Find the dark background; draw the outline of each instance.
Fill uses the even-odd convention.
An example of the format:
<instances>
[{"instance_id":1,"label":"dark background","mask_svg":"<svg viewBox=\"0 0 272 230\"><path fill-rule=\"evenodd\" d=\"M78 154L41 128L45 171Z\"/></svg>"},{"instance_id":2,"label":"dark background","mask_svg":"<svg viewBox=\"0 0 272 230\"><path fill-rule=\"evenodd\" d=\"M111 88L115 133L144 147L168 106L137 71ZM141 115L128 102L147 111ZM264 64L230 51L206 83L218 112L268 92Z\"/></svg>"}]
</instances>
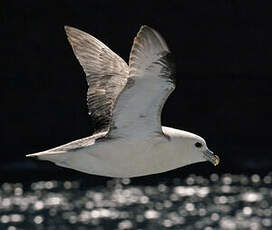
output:
<instances>
[{"instance_id":1,"label":"dark background","mask_svg":"<svg viewBox=\"0 0 272 230\"><path fill-rule=\"evenodd\" d=\"M67 1L1 1L0 6L1 27L0 34L0 94L1 110L0 131L1 159L0 164L1 180L11 179L20 180L22 176L39 178L57 175L61 177L84 176L74 171L57 167L50 163L40 162L24 158L25 154L45 150L91 134L92 130L92 122L87 114L86 95L87 85L84 78L84 72L75 57L65 35L63 26L68 25L78 28L91 34L106 44L127 62L133 39L142 24L146 24L159 31L166 40L174 55L177 67L176 77L178 81L177 88L166 103L162 115L163 125L186 130L198 134L206 139L209 148L220 155L222 162L217 168L208 163L201 163L162 174L165 176L180 175L188 173L264 173L272 170L271 153L271 109L272 43L271 26L272 18L270 1L200 0L166 1L162 4L155 1L136 2L100 1ZM149 180L154 180L161 175L145 177Z\"/></svg>"}]
</instances>

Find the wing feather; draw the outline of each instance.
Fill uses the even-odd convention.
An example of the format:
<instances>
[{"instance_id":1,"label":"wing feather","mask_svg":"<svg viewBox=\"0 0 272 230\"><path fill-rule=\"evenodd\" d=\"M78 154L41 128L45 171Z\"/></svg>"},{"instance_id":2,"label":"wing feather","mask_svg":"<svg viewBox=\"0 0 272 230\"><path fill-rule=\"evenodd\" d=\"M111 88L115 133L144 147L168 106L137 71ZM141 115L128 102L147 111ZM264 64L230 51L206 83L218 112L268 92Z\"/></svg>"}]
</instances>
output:
<instances>
[{"instance_id":1,"label":"wing feather","mask_svg":"<svg viewBox=\"0 0 272 230\"><path fill-rule=\"evenodd\" d=\"M174 65L171 59L171 53L164 39L153 29L147 26L142 26L140 30L135 38L130 55L129 66L129 81L119 96L113 111L113 115L111 127L115 127L115 129L111 129L110 135L117 136L121 136L134 135L139 136L139 132L143 137L145 134L150 135L150 133L162 133L161 122L161 111L166 100L175 87L174 69Z\"/></svg>"},{"instance_id":2,"label":"wing feather","mask_svg":"<svg viewBox=\"0 0 272 230\"><path fill-rule=\"evenodd\" d=\"M96 133L103 131L108 130L112 115L112 112L115 101L118 96L127 83L128 73L128 66L125 61L104 44L97 39L90 35L73 27L65 26L66 34L74 52L86 75L86 79L88 84L87 101L89 113L96 124Z\"/></svg>"}]
</instances>

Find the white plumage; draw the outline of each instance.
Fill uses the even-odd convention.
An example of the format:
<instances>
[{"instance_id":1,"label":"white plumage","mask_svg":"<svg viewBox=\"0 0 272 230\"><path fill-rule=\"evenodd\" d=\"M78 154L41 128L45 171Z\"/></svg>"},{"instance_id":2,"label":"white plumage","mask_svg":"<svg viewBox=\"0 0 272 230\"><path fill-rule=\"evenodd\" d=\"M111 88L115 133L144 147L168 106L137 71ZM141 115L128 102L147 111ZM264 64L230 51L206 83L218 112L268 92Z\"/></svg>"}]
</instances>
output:
<instances>
[{"instance_id":1,"label":"white plumage","mask_svg":"<svg viewBox=\"0 0 272 230\"><path fill-rule=\"evenodd\" d=\"M134 40L129 60L129 67L123 60L100 41L88 34L77 29L66 26L65 29L70 43L76 56L84 70L88 84L87 101L90 115L97 124L98 128L94 135L42 152L26 155L33 157L37 157L42 160L49 160L60 166L69 168L91 174L113 177L131 177L140 176L163 172L197 162L209 160L216 166L219 162L219 157L213 154L207 147L204 139L194 134L184 131L161 126L161 114L162 108L169 95L175 89L174 65L171 59L171 53L164 39L154 30L147 26L142 26Z\"/></svg>"}]
</instances>

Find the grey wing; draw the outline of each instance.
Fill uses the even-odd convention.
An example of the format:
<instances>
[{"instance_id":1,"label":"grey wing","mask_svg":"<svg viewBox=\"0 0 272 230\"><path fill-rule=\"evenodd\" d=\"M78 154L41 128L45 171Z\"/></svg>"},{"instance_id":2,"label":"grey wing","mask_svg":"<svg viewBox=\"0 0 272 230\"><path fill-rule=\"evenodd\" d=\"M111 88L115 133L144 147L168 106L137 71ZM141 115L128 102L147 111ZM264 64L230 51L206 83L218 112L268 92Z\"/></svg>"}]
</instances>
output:
<instances>
[{"instance_id":1,"label":"grey wing","mask_svg":"<svg viewBox=\"0 0 272 230\"><path fill-rule=\"evenodd\" d=\"M95 132L97 133L103 131L108 130L111 122L112 112L115 101L118 96L127 83L128 73L128 66L123 59L116 54L104 44L92 36L75 28L65 26L66 33L75 55L83 68L86 75L86 79L88 84L87 101L89 113L96 124L98 128Z\"/></svg>"},{"instance_id":2,"label":"grey wing","mask_svg":"<svg viewBox=\"0 0 272 230\"><path fill-rule=\"evenodd\" d=\"M158 133L162 134L161 121L161 111L166 100L175 87L174 68L174 64L171 58L171 53L164 39L153 29L147 26L142 26L140 30L135 38L130 55L129 66L129 81L126 86L122 91L117 101L113 112L112 125L116 129L111 129L109 134L113 136L126 136L130 135L141 136L149 135L153 133Z\"/></svg>"},{"instance_id":3,"label":"grey wing","mask_svg":"<svg viewBox=\"0 0 272 230\"><path fill-rule=\"evenodd\" d=\"M48 150L36 153L28 154L27 153L26 157L37 157L40 159L43 157L56 155L60 155L60 154L69 152L76 151L82 148L88 147L95 144L96 141L106 136L107 132L101 132L91 136L82 138L68 143Z\"/></svg>"}]
</instances>

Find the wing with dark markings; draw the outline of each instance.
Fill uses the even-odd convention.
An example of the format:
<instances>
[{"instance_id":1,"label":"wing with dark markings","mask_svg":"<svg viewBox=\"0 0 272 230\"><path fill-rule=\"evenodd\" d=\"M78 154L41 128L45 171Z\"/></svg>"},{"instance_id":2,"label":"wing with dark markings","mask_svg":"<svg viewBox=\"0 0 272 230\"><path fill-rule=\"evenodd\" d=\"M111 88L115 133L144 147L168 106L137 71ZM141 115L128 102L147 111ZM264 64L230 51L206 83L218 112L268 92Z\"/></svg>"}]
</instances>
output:
<instances>
[{"instance_id":1,"label":"wing with dark markings","mask_svg":"<svg viewBox=\"0 0 272 230\"><path fill-rule=\"evenodd\" d=\"M89 112L97 127L96 133L110 129L109 126L111 120L113 107L116 99L126 84L128 76L128 66L123 59L116 54L104 44L92 36L80 30L67 26L65 26L66 33L75 55L83 68L86 75L86 79L88 84L87 101Z\"/></svg>"}]
</instances>

